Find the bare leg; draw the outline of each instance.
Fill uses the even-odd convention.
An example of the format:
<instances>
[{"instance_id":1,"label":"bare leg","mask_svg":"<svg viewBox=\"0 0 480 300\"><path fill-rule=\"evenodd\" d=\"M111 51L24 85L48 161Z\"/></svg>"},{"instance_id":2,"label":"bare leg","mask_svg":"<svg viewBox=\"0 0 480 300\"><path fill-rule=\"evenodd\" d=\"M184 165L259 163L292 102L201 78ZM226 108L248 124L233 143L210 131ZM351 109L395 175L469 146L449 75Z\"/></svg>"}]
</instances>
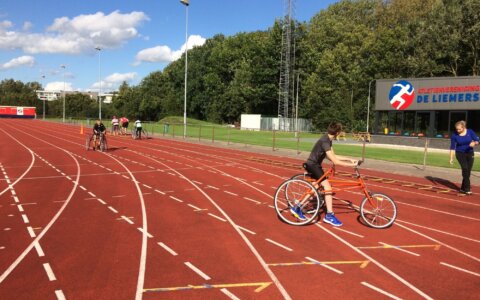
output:
<instances>
[{"instance_id":1,"label":"bare leg","mask_svg":"<svg viewBox=\"0 0 480 300\"><path fill-rule=\"evenodd\" d=\"M323 187L325 191L325 200L328 214L333 212L333 198L331 190L332 190L331 186L328 180L325 180L321 182L321 184Z\"/></svg>"}]
</instances>

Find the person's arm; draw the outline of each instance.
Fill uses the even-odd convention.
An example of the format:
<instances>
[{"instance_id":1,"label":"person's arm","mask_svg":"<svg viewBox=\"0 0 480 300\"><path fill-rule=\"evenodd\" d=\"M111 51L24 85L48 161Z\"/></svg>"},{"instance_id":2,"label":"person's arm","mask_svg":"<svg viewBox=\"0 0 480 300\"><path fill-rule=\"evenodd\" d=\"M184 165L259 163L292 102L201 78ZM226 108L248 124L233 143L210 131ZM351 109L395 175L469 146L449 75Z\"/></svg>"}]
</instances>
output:
<instances>
[{"instance_id":1,"label":"person's arm","mask_svg":"<svg viewBox=\"0 0 480 300\"><path fill-rule=\"evenodd\" d=\"M332 148L330 151L329 149L326 153L327 158L335 165L338 165L348 167L353 167L357 166L358 162L348 159L344 161L345 160L340 160L334 153ZM350 161L351 162L346 162L346 161Z\"/></svg>"},{"instance_id":2,"label":"person's arm","mask_svg":"<svg viewBox=\"0 0 480 300\"><path fill-rule=\"evenodd\" d=\"M357 160L351 159L343 156L337 155L335 153L333 147L331 149L332 154L337 158L337 160L345 162L348 162L354 164L355 166L358 162ZM328 156L327 154L327 158L331 159Z\"/></svg>"},{"instance_id":3,"label":"person's arm","mask_svg":"<svg viewBox=\"0 0 480 300\"><path fill-rule=\"evenodd\" d=\"M475 133L473 130L469 129L469 133L472 138L472 142L470 143L470 147L472 147L472 148L477 145L479 144L479 138Z\"/></svg>"},{"instance_id":4,"label":"person's arm","mask_svg":"<svg viewBox=\"0 0 480 300\"><path fill-rule=\"evenodd\" d=\"M453 133L451 137L450 154L450 164L453 164L454 162L454 157L456 145L456 141L455 136Z\"/></svg>"}]
</instances>

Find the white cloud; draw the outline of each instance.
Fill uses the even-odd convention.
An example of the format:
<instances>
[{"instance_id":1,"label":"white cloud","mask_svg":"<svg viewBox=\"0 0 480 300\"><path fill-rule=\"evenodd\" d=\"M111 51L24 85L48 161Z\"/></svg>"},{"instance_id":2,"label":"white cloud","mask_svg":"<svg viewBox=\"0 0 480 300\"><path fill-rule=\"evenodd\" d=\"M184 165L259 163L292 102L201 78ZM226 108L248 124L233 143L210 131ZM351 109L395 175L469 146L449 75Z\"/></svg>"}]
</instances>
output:
<instances>
[{"instance_id":1,"label":"white cloud","mask_svg":"<svg viewBox=\"0 0 480 300\"><path fill-rule=\"evenodd\" d=\"M30 30L33 26L33 24L31 22L27 21L25 22L24 23L22 28L25 32L26 31Z\"/></svg>"},{"instance_id":2,"label":"white cloud","mask_svg":"<svg viewBox=\"0 0 480 300\"><path fill-rule=\"evenodd\" d=\"M122 83L125 81L130 82L136 78L138 73L134 72L130 72L128 73L114 73L106 77L106 78L101 81L101 85L102 91L109 90L117 89L120 85ZM92 85L92 89L99 89L100 87L100 82L96 82Z\"/></svg>"},{"instance_id":3,"label":"white cloud","mask_svg":"<svg viewBox=\"0 0 480 300\"><path fill-rule=\"evenodd\" d=\"M28 53L55 53L72 54L93 53L94 47L99 46L102 48L115 48L121 46L129 40L140 36L136 28L143 22L150 19L145 13L135 11L130 13L122 14L118 10L106 15L102 12L88 15L80 15L73 18L63 17L55 19L52 25L50 25L45 33L35 33L12 31L6 30L12 26L11 21L6 21L0 22L0 49L20 49Z\"/></svg>"},{"instance_id":4,"label":"white cloud","mask_svg":"<svg viewBox=\"0 0 480 300\"><path fill-rule=\"evenodd\" d=\"M158 46L141 50L136 54L134 65L138 65L142 62L163 62L165 63L175 61L181 57L185 50L185 44L178 50L173 51L170 47L163 45ZM191 35L188 39L188 48L189 50L196 46L202 46L205 42L207 40L199 35Z\"/></svg>"},{"instance_id":5,"label":"white cloud","mask_svg":"<svg viewBox=\"0 0 480 300\"><path fill-rule=\"evenodd\" d=\"M57 81L55 82L51 82L46 84L45 89L47 91L63 91L64 89L64 82L62 81ZM65 82L65 90L68 91L73 91L72 83L70 82Z\"/></svg>"},{"instance_id":6,"label":"white cloud","mask_svg":"<svg viewBox=\"0 0 480 300\"><path fill-rule=\"evenodd\" d=\"M0 65L0 70L5 70L22 66L27 66L32 67L35 63L35 58L31 56L22 56L15 58L5 63Z\"/></svg>"}]
</instances>

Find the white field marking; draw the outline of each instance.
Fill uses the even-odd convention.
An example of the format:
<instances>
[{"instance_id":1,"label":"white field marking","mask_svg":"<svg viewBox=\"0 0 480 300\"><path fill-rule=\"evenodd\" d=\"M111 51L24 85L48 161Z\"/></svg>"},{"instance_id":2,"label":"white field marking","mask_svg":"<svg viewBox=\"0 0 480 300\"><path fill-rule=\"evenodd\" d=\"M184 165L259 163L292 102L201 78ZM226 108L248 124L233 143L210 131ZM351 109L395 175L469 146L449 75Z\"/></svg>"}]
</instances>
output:
<instances>
[{"instance_id":1,"label":"white field marking","mask_svg":"<svg viewBox=\"0 0 480 300\"><path fill-rule=\"evenodd\" d=\"M165 250L171 254L171 255L175 256L179 255L176 252L165 244L161 242L158 242L159 247L160 246Z\"/></svg>"},{"instance_id":2,"label":"white field marking","mask_svg":"<svg viewBox=\"0 0 480 300\"><path fill-rule=\"evenodd\" d=\"M120 173L116 171L112 172L117 175L120 175Z\"/></svg>"},{"instance_id":3,"label":"white field marking","mask_svg":"<svg viewBox=\"0 0 480 300\"><path fill-rule=\"evenodd\" d=\"M20 212L24 212L24 210L21 204L18 204L17 207Z\"/></svg>"},{"instance_id":4,"label":"white field marking","mask_svg":"<svg viewBox=\"0 0 480 300\"><path fill-rule=\"evenodd\" d=\"M28 234L29 232L30 237L35 238L36 236L36 234L34 232L32 227L30 226L27 227Z\"/></svg>"},{"instance_id":5,"label":"white field marking","mask_svg":"<svg viewBox=\"0 0 480 300\"><path fill-rule=\"evenodd\" d=\"M153 238L153 235L149 234L151 233L146 232L140 227L136 228L141 232L145 234L147 234L145 235L149 238Z\"/></svg>"},{"instance_id":6,"label":"white field marking","mask_svg":"<svg viewBox=\"0 0 480 300\"><path fill-rule=\"evenodd\" d=\"M55 281L56 279L56 278L50 265L48 264L50 263L44 263L43 266L45 270L45 271L47 274L49 280L51 281Z\"/></svg>"},{"instance_id":7,"label":"white field marking","mask_svg":"<svg viewBox=\"0 0 480 300\"><path fill-rule=\"evenodd\" d=\"M152 187L148 185L144 184L143 185L143 186L149 189L152 189Z\"/></svg>"},{"instance_id":8,"label":"white field marking","mask_svg":"<svg viewBox=\"0 0 480 300\"><path fill-rule=\"evenodd\" d=\"M210 170L207 171L214 174L217 174L217 172Z\"/></svg>"},{"instance_id":9,"label":"white field marking","mask_svg":"<svg viewBox=\"0 0 480 300\"><path fill-rule=\"evenodd\" d=\"M125 178L127 179L130 179L128 176L124 175L121 176Z\"/></svg>"},{"instance_id":10,"label":"white field marking","mask_svg":"<svg viewBox=\"0 0 480 300\"><path fill-rule=\"evenodd\" d=\"M119 212L114 208L110 206L108 206L108 207L112 212L117 213Z\"/></svg>"},{"instance_id":11,"label":"white field marking","mask_svg":"<svg viewBox=\"0 0 480 300\"><path fill-rule=\"evenodd\" d=\"M406 224L418 227L429 230L447 235L456 237L462 239L468 240L473 242L480 243L480 240L478 240L463 236L448 232L420 225L402 220L395 220L395 222L405 223Z\"/></svg>"},{"instance_id":12,"label":"white field marking","mask_svg":"<svg viewBox=\"0 0 480 300\"><path fill-rule=\"evenodd\" d=\"M250 198L248 197L243 197L243 199L253 202L257 204L261 204L261 202Z\"/></svg>"},{"instance_id":13,"label":"white field marking","mask_svg":"<svg viewBox=\"0 0 480 300\"><path fill-rule=\"evenodd\" d=\"M8 178L7 176L5 180L7 183L7 184L11 185L11 182Z\"/></svg>"},{"instance_id":14,"label":"white field marking","mask_svg":"<svg viewBox=\"0 0 480 300\"><path fill-rule=\"evenodd\" d=\"M61 200L57 201L52 201L55 203L62 203L67 201L65 200Z\"/></svg>"},{"instance_id":15,"label":"white field marking","mask_svg":"<svg viewBox=\"0 0 480 300\"><path fill-rule=\"evenodd\" d=\"M229 298L233 300L240 300L240 298L239 298L235 295L225 288L223 288L219 290Z\"/></svg>"},{"instance_id":16,"label":"white field marking","mask_svg":"<svg viewBox=\"0 0 480 300\"><path fill-rule=\"evenodd\" d=\"M155 189L155 192L159 193L163 195L165 195L165 193L157 189Z\"/></svg>"},{"instance_id":17,"label":"white field marking","mask_svg":"<svg viewBox=\"0 0 480 300\"><path fill-rule=\"evenodd\" d=\"M191 204L188 204L186 205L194 209L199 211L201 210L203 209L201 209L196 206Z\"/></svg>"},{"instance_id":18,"label":"white field marking","mask_svg":"<svg viewBox=\"0 0 480 300\"><path fill-rule=\"evenodd\" d=\"M337 227L332 227L333 229L341 231L349 234L355 236L362 238L364 238L364 236L350 231Z\"/></svg>"},{"instance_id":19,"label":"white field marking","mask_svg":"<svg viewBox=\"0 0 480 300\"><path fill-rule=\"evenodd\" d=\"M228 191L224 190L225 193L235 196L238 196L238 194Z\"/></svg>"},{"instance_id":20,"label":"white field marking","mask_svg":"<svg viewBox=\"0 0 480 300\"><path fill-rule=\"evenodd\" d=\"M9 183L9 186L2 191L1 193L0 191L0 196L2 195L14 186L21 180L22 180L25 175L30 171L33 166L35 162L35 156L33 151L7 133L2 129L2 131L8 135L18 143L26 149L30 153L31 157L31 161L29 166L13 183ZM6 172L2 164L2 169L5 176L6 176Z\"/></svg>"},{"instance_id":21,"label":"white field marking","mask_svg":"<svg viewBox=\"0 0 480 300\"><path fill-rule=\"evenodd\" d=\"M112 172L110 171L114 171L113 170L109 168L105 168L106 170Z\"/></svg>"},{"instance_id":22,"label":"white field marking","mask_svg":"<svg viewBox=\"0 0 480 300\"><path fill-rule=\"evenodd\" d=\"M119 198L127 196L125 195L115 195L117 196L112 196L112 198Z\"/></svg>"},{"instance_id":23,"label":"white field marking","mask_svg":"<svg viewBox=\"0 0 480 300\"><path fill-rule=\"evenodd\" d=\"M403 249L403 248L388 244L387 243L379 242L379 244L383 245L388 247L402 252L407 253L414 256L420 256L420 254L410 251Z\"/></svg>"},{"instance_id":24,"label":"white field marking","mask_svg":"<svg viewBox=\"0 0 480 300\"><path fill-rule=\"evenodd\" d=\"M17 196L13 196L14 201L17 203L19 203L20 202L18 197Z\"/></svg>"},{"instance_id":25,"label":"white field marking","mask_svg":"<svg viewBox=\"0 0 480 300\"><path fill-rule=\"evenodd\" d=\"M45 255L43 250L39 243L38 242L34 244L34 246L36 250L39 257L44 257Z\"/></svg>"},{"instance_id":26,"label":"white field marking","mask_svg":"<svg viewBox=\"0 0 480 300\"><path fill-rule=\"evenodd\" d=\"M215 190L219 190L220 189L214 186L208 185L207 187Z\"/></svg>"},{"instance_id":27,"label":"white field marking","mask_svg":"<svg viewBox=\"0 0 480 300\"><path fill-rule=\"evenodd\" d=\"M228 221L214 214L210 213L207 214L223 222L227 222Z\"/></svg>"},{"instance_id":28,"label":"white field marking","mask_svg":"<svg viewBox=\"0 0 480 300\"><path fill-rule=\"evenodd\" d=\"M89 191L88 193L91 197L96 198L97 196L93 193Z\"/></svg>"},{"instance_id":29,"label":"white field marking","mask_svg":"<svg viewBox=\"0 0 480 300\"><path fill-rule=\"evenodd\" d=\"M84 200L95 200L98 198L94 197L86 197L88 198L84 198Z\"/></svg>"},{"instance_id":30,"label":"white field marking","mask_svg":"<svg viewBox=\"0 0 480 300\"><path fill-rule=\"evenodd\" d=\"M66 174L62 172L61 173L62 176L66 176Z\"/></svg>"},{"instance_id":31,"label":"white field marking","mask_svg":"<svg viewBox=\"0 0 480 300\"><path fill-rule=\"evenodd\" d=\"M73 179L69 176L67 176L65 177L69 180L71 180Z\"/></svg>"},{"instance_id":32,"label":"white field marking","mask_svg":"<svg viewBox=\"0 0 480 300\"><path fill-rule=\"evenodd\" d=\"M12 195L15 196L16 196L16 194L15 190L12 189L11 192ZM9 181L8 183L10 183Z\"/></svg>"},{"instance_id":33,"label":"white field marking","mask_svg":"<svg viewBox=\"0 0 480 300\"><path fill-rule=\"evenodd\" d=\"M392 299L399 300L401 300L402 299L398 297L381 289L370 284L366 282L361 282L361 284L367 287Z\"/></svg>"},{"instance_id":34,"label":"white field marking","mask_svg":"<svg viewBox=\"0 0 480 300\"><path fill-rule=\"evenodd\" d=\"M130 220L130 219L125 216L121 216L122 220L123 219L130 224L134 224L134 222Z\"/></svg>"},{"instance_id":35,"label":"white field marking","mask_svg":"<svg viewBox=\"0 0 480 300\"><path fill-rule=\"evenodd\" d=\"M272 205L268 205L268 207L275 209L276 208Z\"/></svg>"},{"instance_id":36,"label":"white field marking","mask_svg":"<svg viewBox=\"0 0 480 300\"><path fill-rule=\"evenodd\" d=\"M66 300L66 298L62 290L55 290L55 294L57 298L57 300Z\"/></svg>"},{"instance_id":37,"label":"white field marking","mask_svg":"<svg viewBox=\"0 0 480 300\"><path fill-rule=\"evenodd\" d=\"M86 191L87 189L83 186L79 186L82 190Z\"/></svg>"},{"instance_id":38,"label":"white field marking","mask_svg":"<svg viewBox=\"0 0 480 300\"><path fill-rule=\"evenodd\" d=\"M99 198L97 198L97 201L104 205L106 205L106 202Z\"/></svg>"},{"instance_id":39,"label":"white field marking","mask_svg":"<svg viewBox=\"0 0 480 300\"><path fill-rule=\"evenodd\" d=\"M184 264L200 276L205 280L210 280L211 278L206 274L195 266L189 262L185 262Z\"/></svg>"},{"instance_id":40,"label":"white field marking","mask_svg":"<svg viewBox=\"0 0 480 300\"><path fill-rule=\"evenodd\" d=\"M480 277L480 274L463 268L449 264L444 262L440 262L440 264L457 270L470 274L475 276Z\"/></svg>"},{"instance_id":41,"label":"white field marking","mask_svg":"<svg viewBox=\"0 0 480 300\"><path fill-rule=\"evenodd\" d=\"M314 259L309 257L304 257L308 260L314 263L330 270L338 274L343 274L343 271L337 269L327 264L322 263L317 260Z\"/></svg>"},{"instance_id":42,"label":"white field marking","mask_svg":"<svg viewBox=\"0 0 480 300\"><path fill-rule=\"evenodd\" d=\"M238 228L253 235L256 235L256 233L241 226L237 225Z\"/></svg>"},{"instance_id":43,"label":"white field marking","mask_svg":"<svg viewBox=\"0 0 480 300\"><path fill-rule=\"evenodd\" d=\"M284 245L272 240L268 238L265 239L265 240L279 247L291 252L292 251L294 250Z\"/></svg>"},{"instance_id":44,"label":"white field marking","mask_svg":"<svg viewBox=\"0 0 480 300\"><path fill-rule=\"evenodd\" d=\"M23 214L21 215L24 222L24 223L28 224L29 223L29 219L28 219L27 215Z\"/></svg>"},{"instance_id":45,"label":"white field marking","mask_svg":"<svg viewBox=\"0 0 480 300\"><path fill-rule=\"evenodd\" d=\"M173 196L169 196L170 198L176 201L180 202L184 202L184 201L177 198Z\"/></svg>"},{"instance_id":46,"label":"white field marking","mask_svg":"<svg viewBox=\"0 0 480 300\"><path fill-rule=\"evenodd\" d=\"M480 219L478 218L470 217L444 211L434 209L416 205L403 202L399 201L395 201L395 203L399 203L405 205L410 206L421 209L435 212L448 215L466 219L477 221L480 221Z\"/></svg>"},{"instance_id":47,"label":"white field marking","mask_svg":"<svg viewBox=\"0 0 480 300\"><path fill-rule=\"evenodd\" d=\"M197 184L201 185L204 183L197 181L193 180L191 181Z\"/></svg>"},{"instance_id":48,"label":"white field marking","mask_svg":"<svg viewBox=\"0 0 480 300\"><path fill-rule=\"evenodd\" d=\"M252 183L257 185L264 186L264 184L260 182L256 181L252 182Z\"/></svg>"}]
</instances>

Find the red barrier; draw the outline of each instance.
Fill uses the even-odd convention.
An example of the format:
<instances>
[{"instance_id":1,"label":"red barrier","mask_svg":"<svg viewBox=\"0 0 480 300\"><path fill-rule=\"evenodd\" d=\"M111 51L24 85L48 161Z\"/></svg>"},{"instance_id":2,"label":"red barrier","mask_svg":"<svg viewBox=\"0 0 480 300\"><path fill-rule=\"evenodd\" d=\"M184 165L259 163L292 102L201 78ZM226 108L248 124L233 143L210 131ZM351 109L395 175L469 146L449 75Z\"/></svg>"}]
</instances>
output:
<instances>
[{"instance_id":1,"label":"red barrier","mask_svg":"<svg viewBox=\"0 0 480 300\"><path fill-rule=\"evenodd\" d=\"M36 116L36 108L34 107L9 106L0 106L0 117L7 118L35 118Z\"/></svg>"}]
</instances>

